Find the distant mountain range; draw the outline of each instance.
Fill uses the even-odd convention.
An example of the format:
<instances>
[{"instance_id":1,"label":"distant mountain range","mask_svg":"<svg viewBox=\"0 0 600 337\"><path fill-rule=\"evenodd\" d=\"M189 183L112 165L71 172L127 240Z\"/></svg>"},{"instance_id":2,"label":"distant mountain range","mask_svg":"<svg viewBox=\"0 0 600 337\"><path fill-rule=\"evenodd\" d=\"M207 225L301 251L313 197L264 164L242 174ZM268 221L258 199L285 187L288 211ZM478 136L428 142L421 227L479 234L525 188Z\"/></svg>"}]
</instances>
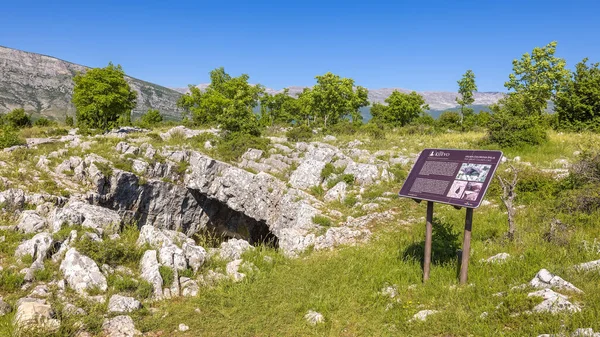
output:
<instances>
[{"instance_id":1,"label":"distant mountain range","mask_svg":"<svg viewBox=\"0 0 600 337\"><path fill-rule=\"evenodd\" d=\"M417 92L423 96L425 100L430 107L430 112L442 111L452 109L457 107L456 98L459 95L455 92L431 91ZM488 109L486 107L495 103L504 96L504 93L498 92L474 92L475 101L473 107L476 111ZM390 96L393 91L397 90L404 93L408 93L413 90L398 88L383 88L381 89L369 89L368 99L372 103L384 103L385 99ZM288 87L290 96L295 97L303 91L304 87L294 86ZM268 88L266 88L266 92L270 94L276 94L284 91ZM186 88L172 88L181 93L185 93L190 89ZM196 86L201 89L205 89L209 84L200 84Z\"/></svg>"},{"instance_id":2,"label":"distant mountain range","mask_svg":"<svg viewBox=\"0 0 600 337\"><path fill-rule=\"evenodd\" d=\"M73 78L78 72L84 72L91 68L48 56L18 50L0 46L0 113L9 111L15 108L23 108L35 117L44 116L62 120L67 115L75 115L75 109L71 102L72 93L74 85ZM158 109L168 119L180 119L181 112L175 105L180 96L189 90L186 88L169 88L130 77L125 78L138 94L137 105L133 112L136 116L150 109ZM441 111L458 107L456 103L457 92L442 92L428 91L419 92L430 106L430 113L435 117ZM505 94L498 92L476 92L474 106L475 110L485 110L490 105L497 102ZM410 92L410 90L395 88L369 89L369 101L382 103L395 90L403 92ZM292 86L288 88L290 96L295 97L303 91L304 87ZM366 121L370 118L369 107L362 110ZM284 91L267 88L266 92L273 94ZM209 84L201 84L196 87L203 89Z\"/></svg>"},{"instance_id":3,"label":"distant mountain range","mask_svg":"<svg viewBox=\"0 0 600 337\"><path fill-rule=\"evenodd\" d=\"M36 116L41 115L63 120L67 114L74 115L75 109L71 102L72 93L74 85L73 78L77 73L88 71L88 67L61 60L53 57L13 49L0 46L0 113L9 111L15 108L22 108ZM180 117L180 111L175 107L181 93L165 87L130 77L125 77L131 87L138 93L137 106L134 110L133 114L141 114L151 108L160 110L166 118L175 119Z\"/></svg>"}]
</instances>

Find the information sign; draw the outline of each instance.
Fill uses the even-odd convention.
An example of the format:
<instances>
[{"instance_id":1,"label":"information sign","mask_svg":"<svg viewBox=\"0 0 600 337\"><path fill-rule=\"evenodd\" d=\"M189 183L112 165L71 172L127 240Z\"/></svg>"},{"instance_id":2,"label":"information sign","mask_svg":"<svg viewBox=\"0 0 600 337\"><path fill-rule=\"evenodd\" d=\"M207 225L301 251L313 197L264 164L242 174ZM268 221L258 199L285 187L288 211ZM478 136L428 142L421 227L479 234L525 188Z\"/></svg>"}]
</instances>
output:
<instances>
[{"instance_id":1,"label":"information sign","mask_svg":"<svg viewBox=\"0 0 600 337\"><path fill-rule=\"evenodd\" d=\"M448 204L460 207L473 208L479 207L502 156L502 151L471 150L434 149L425 149L421 153L408 176L398 195L405 197Z\"/></svg>"}]
</instances>

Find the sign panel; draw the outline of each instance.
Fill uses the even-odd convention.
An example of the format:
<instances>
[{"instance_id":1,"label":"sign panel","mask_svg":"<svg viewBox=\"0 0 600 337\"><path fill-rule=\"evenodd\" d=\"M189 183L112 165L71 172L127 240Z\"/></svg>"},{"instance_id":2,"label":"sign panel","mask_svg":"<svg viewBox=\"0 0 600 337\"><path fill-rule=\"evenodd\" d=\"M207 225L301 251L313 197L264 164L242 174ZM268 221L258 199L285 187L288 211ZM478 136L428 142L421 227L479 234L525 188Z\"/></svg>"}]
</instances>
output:
<instances>
[{"instance_id":1,"label":"sign panel","mask_svg":"<svg viewBox=\"0 0 600 337\"><path fill-rule=\"evenodd\" d=\"M436 149L425 149L421 153L403 185L399 195L405 197L448 204L461 207L474 208L479 207L502 156L502 151L470 150Z\"/></svg>"}]
</instances>

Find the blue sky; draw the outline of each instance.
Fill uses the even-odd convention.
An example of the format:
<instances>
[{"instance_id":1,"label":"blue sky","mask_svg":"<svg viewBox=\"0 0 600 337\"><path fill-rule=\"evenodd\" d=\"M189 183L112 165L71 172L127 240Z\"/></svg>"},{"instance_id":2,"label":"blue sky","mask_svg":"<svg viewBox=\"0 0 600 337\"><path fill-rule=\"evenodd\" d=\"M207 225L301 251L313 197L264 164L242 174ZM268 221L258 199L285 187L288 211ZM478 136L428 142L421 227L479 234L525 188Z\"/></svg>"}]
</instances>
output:
<instances>
[{"instance_id":1,"label":"blue sky","mask_svg":"<svg viewBox=\"0 0 600 337\"><path fill-rule=\"evenodd\" d=\"M425 91L456 91L456 82L468 68L475 72L480 91L501 91L512 67L511 61L537 46L542 46L553 40L558 41L557 55L566 59L571 68L585 56L595 62L600 61L600 21L597 17L600 1L537 1L520 0L355 2L349 1L294 1L276 2L254 1L110 1L3 1L0 10L0 45L53 56L76 63L96 67L104 66L110 61L121 64L129 75L165 86L176 87L208 82L208 71L223 65L231 75L249 74L252 82L278 89L293 85L314 85L314 76L330 71L343 76L354 78L357 84L370 88L396 87Z\"/></svg>"}]
</instances>

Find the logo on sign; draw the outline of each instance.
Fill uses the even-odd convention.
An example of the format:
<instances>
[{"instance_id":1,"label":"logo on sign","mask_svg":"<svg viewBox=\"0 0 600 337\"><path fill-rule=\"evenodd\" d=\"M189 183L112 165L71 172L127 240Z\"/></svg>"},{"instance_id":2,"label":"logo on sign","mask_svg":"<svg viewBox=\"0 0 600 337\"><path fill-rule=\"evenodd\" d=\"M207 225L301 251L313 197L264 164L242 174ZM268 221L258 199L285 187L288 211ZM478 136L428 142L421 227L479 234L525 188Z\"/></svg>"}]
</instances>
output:
<instances>
[{"instance_id":1,"label":"logo on sign","mask_svg":"<svg viewBox=\"0 0 600 337\"><path fill-rule=\"evenodd\" d=\"M430 155L428 156L441 157L449 157L450 155L450 153L449 152L437 151L431 151Z\"/></svg>"}]
</instances>

